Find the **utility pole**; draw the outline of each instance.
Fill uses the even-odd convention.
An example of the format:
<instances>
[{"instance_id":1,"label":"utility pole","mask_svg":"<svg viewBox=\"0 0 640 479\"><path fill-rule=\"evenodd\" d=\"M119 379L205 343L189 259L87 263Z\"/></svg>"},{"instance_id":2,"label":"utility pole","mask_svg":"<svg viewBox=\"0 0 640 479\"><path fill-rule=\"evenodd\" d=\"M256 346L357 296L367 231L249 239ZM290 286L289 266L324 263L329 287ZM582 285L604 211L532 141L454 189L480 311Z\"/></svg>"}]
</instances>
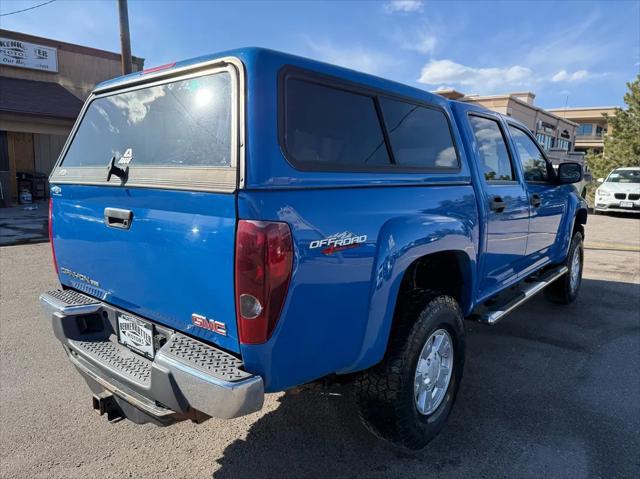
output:
<instances>
[{"instance_id":1,"label":"utility pole","mask_svg":"<svg viewBox=\"0 0 640 479\"><path fill-rule=\"evenodd\" d=\"M128 11L127 0L118 0L121 47L122 74L127 74L132 72L132 63L130 39Z\"/></svg>"}]
</instances>

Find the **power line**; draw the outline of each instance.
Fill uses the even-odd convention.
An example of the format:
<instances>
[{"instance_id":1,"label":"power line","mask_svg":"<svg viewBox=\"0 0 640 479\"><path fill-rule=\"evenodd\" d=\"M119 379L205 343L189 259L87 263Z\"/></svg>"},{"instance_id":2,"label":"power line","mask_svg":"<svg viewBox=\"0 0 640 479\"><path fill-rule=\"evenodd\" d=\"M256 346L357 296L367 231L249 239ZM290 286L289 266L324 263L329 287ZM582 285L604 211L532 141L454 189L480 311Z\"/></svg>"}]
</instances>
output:
<instances>
[{"instance_id":1,"label":"power line","mask_svg":"<svg viewBox=\"0 0 640 479\"><path fill-rule=\"evenodd\" d=\"M47 1L42 3L31 7L7 13L1 14L0 15L2 17L20 13L34 9L52 3L57 0L49 0Z\"/></svg>"}]
</instances>

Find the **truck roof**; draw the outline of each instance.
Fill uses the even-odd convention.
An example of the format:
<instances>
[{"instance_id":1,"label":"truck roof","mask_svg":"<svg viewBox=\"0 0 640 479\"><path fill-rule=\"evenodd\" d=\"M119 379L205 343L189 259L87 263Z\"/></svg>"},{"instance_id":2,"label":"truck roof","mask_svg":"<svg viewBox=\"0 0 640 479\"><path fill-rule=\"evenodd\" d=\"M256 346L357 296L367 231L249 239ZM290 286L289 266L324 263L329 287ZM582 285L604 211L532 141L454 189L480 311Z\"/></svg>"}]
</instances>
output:
<instances>
[{"instance_id":1,"label":"truck roof","mask_svg":"<svg viewBox=\"0 0 640 479\"><path fill-rule=\"evenodd\" d=\"M220 58L233 57L240 59L248 71L252 70L258 65L277 70L286 65L305 69L339 78L398 95L421 100L433 104L446 105L450 100L436 94L398 82L354 70L299 56L274 50L258 47L247 47L236 49L228 50L154 67L104 81L96 86L96 90L116 88L141 79L146 75L160 71L167 73L177 69L193 66Z\"/></svg>"}]
</instances>

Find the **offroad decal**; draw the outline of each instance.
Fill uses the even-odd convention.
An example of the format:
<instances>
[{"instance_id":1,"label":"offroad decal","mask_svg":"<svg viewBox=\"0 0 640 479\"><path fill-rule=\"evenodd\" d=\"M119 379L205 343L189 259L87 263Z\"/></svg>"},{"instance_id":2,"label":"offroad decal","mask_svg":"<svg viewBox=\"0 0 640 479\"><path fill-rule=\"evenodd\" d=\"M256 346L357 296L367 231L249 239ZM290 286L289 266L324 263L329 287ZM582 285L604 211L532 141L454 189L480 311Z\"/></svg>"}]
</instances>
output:
<instances>
[{"instance_id":1,"label":"offroad decal","mask_svg":"<svg viewBox=\"0 0 640 479\"><path fill-rule=\"evenodd\" d=\"M367 235L356 235L347 231L334 234L321 240L312 241L309 246L310 249L325 248L320 252L326 255L332 254L343 250L357 247L366 242L367 238Z\"/></svg>"}]
</instances>

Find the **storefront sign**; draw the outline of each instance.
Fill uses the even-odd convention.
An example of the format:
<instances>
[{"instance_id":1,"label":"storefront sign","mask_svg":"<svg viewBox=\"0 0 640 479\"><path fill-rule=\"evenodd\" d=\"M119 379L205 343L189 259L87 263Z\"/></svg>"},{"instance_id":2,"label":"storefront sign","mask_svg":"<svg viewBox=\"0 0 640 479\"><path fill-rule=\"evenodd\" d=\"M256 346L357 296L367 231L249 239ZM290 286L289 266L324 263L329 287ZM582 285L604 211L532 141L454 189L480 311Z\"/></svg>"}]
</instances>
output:
<instances>
[{"instance_id":1,"label":"storefront sign","mask_svg":"<svg viewBox=\"0 0 640 479\"><path fill-rule=\"evenodd\" d=\"M0 38L0 65L34 69L53 72L58 72L57 49L49 47L22 41L4 38Z\"/></svg>"}]
</instances>

